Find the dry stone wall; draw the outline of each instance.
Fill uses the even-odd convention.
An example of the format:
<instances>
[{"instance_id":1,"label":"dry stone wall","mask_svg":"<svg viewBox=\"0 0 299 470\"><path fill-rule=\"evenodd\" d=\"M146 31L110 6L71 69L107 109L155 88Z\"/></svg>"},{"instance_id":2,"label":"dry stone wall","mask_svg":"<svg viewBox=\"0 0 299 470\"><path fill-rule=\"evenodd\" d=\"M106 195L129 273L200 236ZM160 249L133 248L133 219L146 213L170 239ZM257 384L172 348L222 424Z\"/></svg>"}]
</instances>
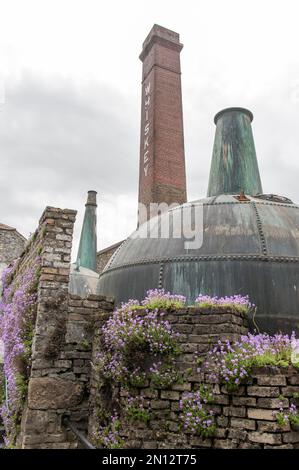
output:
<instances>
[{"instance_id":1,"label":"dry stone wall","mask_svg":"<svg viewBox=\"0 0 299 470\"><path fill-rule=\"evenodd\" d=\"M163 318L169 320L174 330L180 333L180 344L182 353L176 361L177 367L182 372L189 370L184 382L175 384L167 389L160 388L148 382L129 391L118 384L113 384L109 398L102 384L99 373L95 368L92 375L90 405L89 436L92 440L98 431L103 408L108 406L110 401L112 407L118 406L123 411L129 396L143 397L150 413L150 419L148 423L128 419L125 414L121 415L121 436L124 441L124 447L156 449L171 448L299 448L299 432L292 430L289 424L280 428L273 413L278 411L282 400L283 408L288 408L295 395L299 396L299 370L292 367L284 368L258 368L253 370L251 378L232 394L228 393L225 387L210 383L206 375L199 373L194 354L204 356L219 339L234 341L247 332L247 323L244 317L233 312L221 313L214 312L204 313L195 307L187 309L183 309L167 314ZM180 426L180 400L185 393L198 390L203 382L213 388L213 402L208 406L215 413L216 429L214 437L204 439L200 436L183 430ZM95 364L101 354L101 328L107 317L97 323L92 360Z\"/></svg>"}]
</instances>

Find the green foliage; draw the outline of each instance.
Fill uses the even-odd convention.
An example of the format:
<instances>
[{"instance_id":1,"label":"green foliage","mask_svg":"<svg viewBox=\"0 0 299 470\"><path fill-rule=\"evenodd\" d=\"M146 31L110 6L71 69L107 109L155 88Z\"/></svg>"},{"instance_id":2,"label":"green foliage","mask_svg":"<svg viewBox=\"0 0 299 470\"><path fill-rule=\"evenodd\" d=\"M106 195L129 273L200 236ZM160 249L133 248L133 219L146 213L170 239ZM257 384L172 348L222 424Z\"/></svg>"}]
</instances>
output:
<instances>
[{"instance_id":1,"label":"green foliage","mask_svg":"<svg viewBox=\"0 0 299 470\"><path fill-rule=\"evenodd\" d=\"M95 442L97 447L103 448L114 449L118 449L123 448L124 444L124 440L120 437L121 426L121 422L115 413L111 418L108 424L103 426L100 426L98 432L92 437Z\"/></svg>"},{"instance_id":2,"label":"green foliage","mask_svg":"<svg viewBox=\"0 0 299 470\"><path fill-rule=\"evenodd\" d=\"M278 425L282 427L288 424L289 420L287 415L282 411L283 412L279 412L275 415Z\"/></svg>"},{"instance_id":3,"label":"green foliage","mask_svg":"<svg viewBox=\"0 0 299 470\"><path fill-rule=\"evenodd\" d=\"M150 412L149 410L144 408L137 405L129 404L126 408L126 416L130 419L134 421L140 421L145 423L146 425L150 420Z\"/></svg>"},{"instance_id":4,"label":"green foliage","mask_svg":"<svg viewBox=\"0 0 299 470\"><path fill-rule=\"evenodd\" d=\"M180 416L181 424L181 429L188 431L194 434L198 434L205 438L213 436L216 429L214 414L207 405L212 402L213 398L212 394L209 388L202 384L197 391L184 394L180 402L180 408L181 412Z\"/></svg>"},{"instance_id":5,"label":"green foliage","mask_svg":"<svg viewBox=\"0 0 299 470\"><path fill-rule=\"evenodd\" d=\"M159 364L156 368L156 363L151 369L151 378L152 384L158 388L167 388L181 379L181 375L174 365L175 364L167 363L165 364Z\"/></svg>"},{"instance_id":6,"label":"green foliage","mask_svg":"<svg viewBox=\"0 0 299 470\"><path fill-rule=\"evenodd\" d=\"M129 386L137 387L143 387L148 379L148 375L146 372L142 371L139 370L141 369L136 369L138 370L133 370L129 377Z\"/></svg>"},{"instance_id":7,"label":"green foliage","mask_svg":"<svg viewBox=\"0 0 299 470\"><path fill-rule=\"evenodd\" d=\"M80 345L81 347L81 348L85 350L89 350L91 347L91 345L89 341L85 338L81 341Z\"/></svg>"},{"instance_id":8,"label":"green foliage","mask_svg":"<svg viewBox=\"0 0 299 470\"><path fill-rule=\"evenodd\" d=\"M146 304L146 308L150 310L162 310L177 309L182 308L184 304L180 301L168 299L158 298L154 299L153 299Z\"/></svg>"}]
</instances>

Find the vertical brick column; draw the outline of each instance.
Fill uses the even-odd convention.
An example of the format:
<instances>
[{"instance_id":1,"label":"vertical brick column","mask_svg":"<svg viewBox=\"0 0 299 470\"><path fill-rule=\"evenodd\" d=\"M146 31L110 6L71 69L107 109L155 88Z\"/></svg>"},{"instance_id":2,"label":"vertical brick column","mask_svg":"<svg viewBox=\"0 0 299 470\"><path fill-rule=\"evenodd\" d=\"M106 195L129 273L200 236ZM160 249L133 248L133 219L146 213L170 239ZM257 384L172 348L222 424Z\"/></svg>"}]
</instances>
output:
<instances>
[{"instance_id":1,"label":"vertical brick column","mask_svg":"<svg viewBox=\"0 0 299 470\"><path fill-rule=\"evenodd\" d=\"M140 58L143 63L142 86L140 158L139 189L139 203L143 203L148 209L151 203L181 204L186 202L186 186L185 165L181 85L180 52L183 46L179 41L179 34L155 24L143 44L143 48ZM144 221L139 214L139 224ZM150 217L148 210L147 219Z\"/></svg>"},{"instance_id":2,"label":"vertical brick column","mask_svg":"<svg viewBox=\"0 0 299 470\"><path fill-rule=\"evenodd\" d=\"M68 367L67 361L62 361L60 355L64 342L68 313L68 294L73 228L77 211L47 207L42 215L36 235L40 242L41 269L38 290L38 301L36 322L32 350L32 365L28 388L27 406L24 411L19 439L19 446L23 448L53 447L68 448L71 444L70 438L61 425L61 418L63 411L71 409L82 401L83 385L75 380L72 374L67 375L63 373Z\"/></svg>"}]
</instances>

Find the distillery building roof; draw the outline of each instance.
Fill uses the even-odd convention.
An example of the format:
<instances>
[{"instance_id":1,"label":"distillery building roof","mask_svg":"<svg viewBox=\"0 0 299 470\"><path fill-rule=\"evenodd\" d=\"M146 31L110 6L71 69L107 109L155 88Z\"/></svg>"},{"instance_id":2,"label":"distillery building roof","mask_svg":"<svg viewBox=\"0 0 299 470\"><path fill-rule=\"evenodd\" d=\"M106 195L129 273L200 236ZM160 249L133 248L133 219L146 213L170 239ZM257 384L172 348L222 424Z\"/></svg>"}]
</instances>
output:
<instances>
[{"instance_id":1,"label":"distillery building roof","mask_svg":"<svg viewBox=\"0 0 299 470\"><path fill-rule=\"evenodd\" d=\"M2 223L0 223L0 231L7 231L16 232L25 242L26 238L19 232L18 232L16 228L12 227Z\"/></svg>"}]
</instances>

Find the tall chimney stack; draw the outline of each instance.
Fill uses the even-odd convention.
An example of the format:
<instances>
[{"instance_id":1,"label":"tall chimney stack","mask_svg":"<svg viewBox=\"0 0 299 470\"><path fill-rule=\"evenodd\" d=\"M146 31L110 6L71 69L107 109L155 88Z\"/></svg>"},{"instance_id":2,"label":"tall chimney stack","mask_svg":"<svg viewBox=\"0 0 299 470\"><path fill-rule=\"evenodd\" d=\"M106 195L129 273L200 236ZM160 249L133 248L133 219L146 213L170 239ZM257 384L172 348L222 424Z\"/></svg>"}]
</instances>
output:
<instances>
[{"instance_id":1,"label":"tall chimney stack","mask_svg":"<svg viewBox=\"0 0 299 470\"><path fill-rule=\"evenodd\" d=\"M82 227L79 247L77 257L77 265L96 271L97 257L97 217L96 213L97 209L97 192L92 190L91 189L88 193L84 218Z\"/></svg>"},{"instance_id":2,"label":"tall chimney stack","mask_svg":"<svg viewBox=\"0 0 299 470\"><path fill-rule=\"evenodd\" d=\"M140 58L143 63L142 84L141 127L140 150L139 195L139 200L147 209L147 217L139 210L139 225L150 218L149 207L151 203L181 204L187 201L186 187L183 123L181 83L180 52L183 46L179 40L179 34L158 25L154 25L144 42Z\"/></svg>"},{"instance_id":3,"label":"tall chimney stack","mask_svg":"<svg viewBox=\"0 0 299 470\"><path fill-rule=\"evenodd\" d=\"M255 195L262 192L262 188L252 132L251 123L253 119L253 115L249 110L242 108L229 108L223 110L216 114L214 121L216 125L216 129L207 196L216 196L222 194L239 194L242 190L246 194L251 195Z\"/></svg>"}]
</instances>

